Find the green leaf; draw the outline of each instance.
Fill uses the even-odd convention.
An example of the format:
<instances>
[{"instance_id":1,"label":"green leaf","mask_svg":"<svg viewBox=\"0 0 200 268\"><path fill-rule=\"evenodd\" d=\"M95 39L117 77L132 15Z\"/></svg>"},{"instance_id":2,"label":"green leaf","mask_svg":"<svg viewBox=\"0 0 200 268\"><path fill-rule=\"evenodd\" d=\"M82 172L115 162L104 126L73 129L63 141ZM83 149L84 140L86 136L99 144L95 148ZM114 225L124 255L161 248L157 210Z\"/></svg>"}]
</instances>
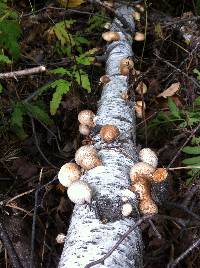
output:
<instances>
[{"instance_id":1,"label":"green leaf","mask_svg":"<svg viewBox=\"0 0 200 268\"><path fill-rule=\"evenodd\" d=\"M3 91L3 87L1 83L0 85L0 93L4 92Z\"/></svg>"},{"instance_id":2,"label":"green leaf","mask_svg":"<svg viewBox=\"0 0 200 268\"><path fill-rule=\"evenodd\" d=\"M91 91L90 80L89 82L88 74L83 71L84 70L78 70L80 71L76 71L75 74L75 78L79 85L80 85L85 89L86 89L89 94Z\"/></svg>"},{"instance_id":3,"label":"green leaf","mask_svg":"<svg viewBox=\"0 0 200 268\"><path fill-rule=\"evenodd\" d=\"M180 114L180 112L174 101L173 101L171 97L168 97L168 104L171 114L176 118L177 118L181 119Z\"/></svg>"},{"instance_id":4,"label":"green leaf","mask_svg":"<svg viewBox=\"0 0 200 268\"><path fill-rule=\"evenodd\" d=\"M196 157L188 158L183 160L182 163L188 165L196 165L194 164L198 165L196 164L200 165L200 156L198 156Z\"/></svg>"},{"instance_id":5,"label":"green leaf","mask_svg":"<svg viewBox=\"0 0 200 268\"><path fill-rule=\"evenodd\" d=\"M196 106L200 106L200 96L196 98L194 102L195 107Z\"/></svg>"},{"instance_id":6,"label":"green leaf","mask_svg":"<svg viewBox=\"0 0 200 268\"><path fill-rule=\"evenodd\" d=\"M195 68L193 71L193 73L197 75L197 80L200 80L200 71L199 70Z\"/></svg>"},{"instance_id":7,"label":"green leaf","mask_svg":"<svg viewBox=\"0 0 200 268\"><path fill-rule=\"evenodd\" d=\"M2 54L0 54L0 62L4 63L9 64L12 62L8 57Z\"/></svg>"},{"instance_id":8,"label":"green leaf","mask_svg":"<svg viewBox=\"0 0 200 268\"><path fill-rule=\"evenodd\" d=\"M75 44L75 42L72 36L67 29L69 29L71 24L72 24L76 21L72 20L66 20L57 23L52 27L50 28L49 33L50 34L54 33L57 38L60 42L61 46L64 47L66 45L74 46Z\"/></svg>"},{"instance_id":9,"label":"green leaf","mask_svg":"<svg viewBox=\"0 0 200 268\"><path fill-rule=\"evenodd\" d=\"M193 137L191 141L191 144L194 145L199 145L200 143L200 137Z\"/></svg>"},{"instance_id":10,"label":"green leaf","mask_svg":"<svg viewBox=\"0 0 200 268\"><path fill-rule=\"evenodd\" d=\"M15 59L17 59L19 55L19 45L18 41L21 34L21 30L19 24L17 20L4 20L0 22L0 47L7 49L12 57Z\"/></svg>"},{"instance_id":11,"label":"green leaf","mask_svg":"<svg viewBox=\"0 0 200 268\"><path fill-rule=\"evenodd\" d=\"M191 154L200 154L200 146L193 146L195 147L189 146L187 146L182 149L182 150L184 153Z\"/></svg>"},{"instance_id":12,"label":"green leaf","mask_svg":"<svg viewBox=\"0 0 200 268\"><path fill-rule=\"evenodd\" d=\"M35 118L39 120L45 124L48 125L52 125L53 123L53 121L45 111L46 110L44 110L38 106L30 104L31 103L24 103L24 106L27 112L28 112Z\"/></svg>"},{"instance_id":13,"label":"green leaf","mask_svg":"<svg viewBox=\"0 0 200 268\"><path fill-rule=\"evenodd\" d=\"M24 109L23 104L19 103L16 103L14 107L13 111L11 115L10 127L13 132L22 140L26 138L27 136L27 135L24 130L23 125L23 117L25 114L26 113Z\"/></svg>"},{"instance_id":14,"label":"green leaf","mask_svg":"<svg viewBox=\"0 0 200 268\"><path fill-rule=\"evenodd\" d=\"M61 79L59 79L52 83L51 86L52 87L56 89L53 95L52 99L50 103L50 113L54 116L59 106L63 95L69 92L71 84L71 82Z\"/></svg>"},{"instance_id":15,"label":"green leaf","mask_svg":"<svg viewBox=\"0 0 200 268\"><path fill-rule=\"evenodd\" d=\"M56 74L66 75L66 74L70 76L71 77L72 76L72 72L71 71L66 69L62 67L58 68L57 68L53 70L49 71L49 73Z\"/></svg>"}]
</instances>

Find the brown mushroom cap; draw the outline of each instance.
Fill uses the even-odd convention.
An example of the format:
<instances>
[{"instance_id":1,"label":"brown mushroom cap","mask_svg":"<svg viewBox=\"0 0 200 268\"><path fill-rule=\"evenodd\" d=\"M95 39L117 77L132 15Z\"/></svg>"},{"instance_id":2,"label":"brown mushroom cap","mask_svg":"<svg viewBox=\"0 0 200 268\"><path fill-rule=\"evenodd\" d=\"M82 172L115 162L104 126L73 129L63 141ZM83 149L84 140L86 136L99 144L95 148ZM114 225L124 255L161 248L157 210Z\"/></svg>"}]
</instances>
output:
<instances>
[{"instance_id":1,"label":"brown mushroom cap","mask_svg":"<svg viewBox=\"0 0 200 268\"><path fill-rule=\"evenodd\" d=\"M80 180L82 181L78 180L80 181L75 181L75 182L71 184L67 191L68 196L69 198L73 203L81 205L82 204L86 203L90 203L91 202L92 194L92 190L90 186L87 182Z\"/></svg>"},{"instance_id":2,"label":"brown mushroom cap","mask_svg":"<svg viewBox=\"0 0 200 268\"><path fill-rule=\"evenodd\" d=\"M98 157L97 153L95 149L92 145L87 145L80 147L77 151L75 155L75 160L78 165L80 165L83 169L88 170L89 170L97 166L102 165L102 163L100 159Z\"/></svg>"},{"instance_id":3,"label":"brown mushroom cap","mask_svg":"<svg viewBox=\"0 0 200 268\"><path fill-rule=\"evenodd\" d=\"M81 111L78 115L78 122L79 120L80 124L85 125L89 127L93 127L94 126L94 122L93 120L95 116L95 114L90 110L85 110Z\"/></svg>"},{"instance_id":4,"label":"brown mushroom cap","mask_svg":"<svg viewBox=\"0 0 200 268\"><path fill-rule=\"evenodd\" d=\"M108 42L117 41L121 40L120 39L120 37L119 33L111 31L109 31L104 33L103 32L102 37L103 39Z\"/></svg>"},{"instance_id":5,"label":"brown mushroom cap","mask_svg":"<svg viewBox=\"0 0 200 268\"><path fill-rule=\"evenodd\" d=\"M116 126L107 124L108 125L103 126L100 131L100 135L103 140L107 142L110 142L116 139L120 134L119 130Z\"/></svg>"},{"instance_id":6,"label":"brown mushroom cap","mask_svg":"<svg viewBox=\"0 0 200 268\"><path fill-rule=\"evenodd\" d=\"M58 174L58 177L59 181L63 186L68 187L69 187L71 183L75 181L80 179L81 173L79 166L75 163L65 163L61 168Z\"/></svg>"},{"instance_id":7,"label":"brown mushroom cap","mask_svg":"<svg viewBox=\"0 0 200 268\"><path fill-rule=\"evenodd\" d=\"M109 77L110 76L104 75L100 77L100 81L102 84L106 84L110 82L111 81Z\"/></svg>"},{"instance_id":8,"label":"brown mushroom cap","mask_svg":"<svg viewBox=\"0 0 200 268\"><path fill-rule=\"evenodd\" d=\"M150 194L150 184L148 179L144 176L141 176L141 175L137 177L131 185L131 191L135 192L139 195L140 199L149 199L151 195Z\"/></svg>"},{"instance_id":9,"label":"brown mushroom cap","mask_svg":"<svg viewBox=\"0 0 200 268\"><path fill-rule=\"evenodd\" d=\"M139 12L135 11L134 11L132 15L133 15L133 17L136 21L140 21L141 15Z\"/></svg>"},{"instance_id":10,"label":"brown mushroom cap","mask_svg":"<svg viewBox=\"0 0 200 268\"><path fill-rule=\"evenodd\" d=\"M132 59L130 59L124 58L126 59L122 59L120 63L119 70L120 68L120 74L126 76L127 76L134 67L134 63L133 63Z\"/></svg>"},{"instance_id":11,"label":"brown mushroom cap","mask_svg":"<svg viewBox=\"0 0 200 268\"><path fill-rule=\"evenodd\" d=\"M152 180L157 183L165 181L168 175L168 173L166 169L164 168L159 168L153 173L152 178Z\"/></svg>"}]
</instances>

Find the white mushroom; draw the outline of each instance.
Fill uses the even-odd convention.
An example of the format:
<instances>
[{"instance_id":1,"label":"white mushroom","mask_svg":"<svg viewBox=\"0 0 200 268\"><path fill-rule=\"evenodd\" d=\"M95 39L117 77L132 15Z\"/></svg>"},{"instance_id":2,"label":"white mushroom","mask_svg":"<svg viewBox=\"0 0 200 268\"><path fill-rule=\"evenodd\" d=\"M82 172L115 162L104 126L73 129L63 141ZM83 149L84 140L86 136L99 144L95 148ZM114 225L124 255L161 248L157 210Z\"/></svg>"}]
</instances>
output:
<instances>
[{"instance_id":1,"label":"white mushroom","mask_svg":"<svg viewBox=\"0 0 200 268\"><path fill-rule=\"evenodd\" d=\"M84 181L80 180L82 181L76 181L70 185L70 186L67 191L68 196L71 201L76 204L80 204L89 203L91 202L92 194L92 190L88 183Z\"/></svg>"},{"instance_id":2,"label":"white mushroom","mask_svg":"<svg viewBox=\"0 0 200 268\"><path fill-rule=\"evenodd\" d=\"M122 205L122 215L125 217L129 216L132 212L133 209L131 204L130 203L126 203Z\"/></svg>"},{"instance_id":3,"label":"white mushroom","mask_svg":"<svg viewBox=\"0 0 200 268\"><path fill-rule=\"evenodd\" d=\"M81 124L79 126L79 132L83 135L88 136L90 133L90 128L88 126Z\"/></svg>"},{"instance_id":4,"label":"white mushroom","mask_svg":"<svg viewBox=\"0 0 200 268\"><path fill-rule=\"evenodd\" d=\"M75 159L76 163L82 167L83 168L87 170L89 170L93 168L101 165L102 163L101 161L98 157L97 153L95 149L92 145L87 145L80 147L77 151L75 155Z\"/></svg>"},{"instance_id":5,"label":"white mushroom","mask_svg":"<svg viewBox=\"0 0 200 268\"><path fill-rule=\"evenodd\" d=\"M140 160L143 162L147 163L155 168L157 167L158 162L158 158L155 152L149 148L142 148L144 149L140 150L139 155Z\"/></svg>"},{"instance_id":6,"label":"white mushroom","mask_svg":"<svg viewBox=\"0 0 200 268\"><path fill-rule=\"evenodd\" d=\"M75 181L80 179L81 173L79 166L75 163L66 163L66 164L62 166L58 174L58 179L61 184L66 187L69 187L71 183Z\"/></svg>"},{"instance_id":7,"label":"white mushroom","mask_svg":"<svg viewBox=\"0 0 200 268\"><path fill-rule=\"evenodd\" d=\"M82 110L78 115L78 122L79 120L80 124L85 125L89 127L94 127L94 123L93 118L94 120L95 114L90 110Z\"/></svg>"}]
</instances>

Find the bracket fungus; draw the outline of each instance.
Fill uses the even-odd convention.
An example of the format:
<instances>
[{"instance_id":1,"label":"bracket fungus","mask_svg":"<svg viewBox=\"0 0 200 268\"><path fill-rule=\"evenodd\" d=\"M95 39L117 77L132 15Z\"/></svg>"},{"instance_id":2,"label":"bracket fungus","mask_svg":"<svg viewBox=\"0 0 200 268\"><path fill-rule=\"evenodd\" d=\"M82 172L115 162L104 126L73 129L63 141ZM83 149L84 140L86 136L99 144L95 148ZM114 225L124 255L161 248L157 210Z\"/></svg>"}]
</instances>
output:
<instances>
[{"instance_id":1,"label":"bracket fungus","mask_svg":"<svg viewBox=\"0 0 200 268\"><path fill-rule=\"evenodd\" d=\"M157 167L158 163L158 158L155 152L149 148L142 148L144 149L140 150L139 155L140 160L143 162L147 163L155 168Z\"/></svg>"},{"instance_id":2,"label":"bracket fungus","mask_svg":"<svg viewBox=\"0 0 200 268\"><path fill-rule=\"evenodd\" d=\"M91 203L92 195L92 190L88 183L84 181L75 181L75 182L71 184L67 191L68 196L69 198L73 203L81 205L82 204L89 203L87 204Z\"/></svg>"},{"instance_id":3,"label":"bracket fungus","mask_svg":"<svg viewBox=\"0 0 200 268\"><path fill-rule=\"evenodd\" d=\"M130 71L133 70L134 66L134 61L133 63L132 59L124 58L126 59L122 59L120 63L119 70L120 68L120 74L125 76L129 75Z\"/></svg>"},{"instance_id":4,"label":"bracket fungus","mask_svg":"<svg viewBox=\"0 0 200 268\"><path fill-rule=\"evenodd\" d=\"M77 151L75 155L75 159L76 163L82 167L83 169L88 170L89 170L95 167L102 165L102 163L101 161L98 157L97 153L95 149L92 145L85 145L81 147L77 150Z\"/></svg>"},{"instance_id":5,"label":"bracket fungus","mask_svg":"<svg viewBox=\"0 0 200 268\"><path fill-rule=\"evenodd\" d=\"M79 166L75 163L65 163L61 168L58 174L58 179L61 184L66 187L68 187L75 181L80 179L81 173Z\"/></svg>"},{"instance_id":6,"label":"bracket fungus","mask_svg":"<svg viewBox=\"0 0 200 268\"><path fill-rule=\"evenodd\" d=\"M104 140L106 142L110 142L116 139L120 134L119 130L116 126L107 124L106 125L102 127L100 131L100 135L103 141Z\"/></svg>"},{"instance_id":7,"label":"bracket fungus","mask_svg":"<svg viewBox=\"0 0 200 268\"><path fill-rule=\"evenodd\" d=\"M105 32L102 34L102 38L106 41L109 42L115 41L119 41L120 40L120 36L118 32L108 31L109 32Z\"/></svg>"},{"instance_id":8,"label":"bracket fungus","mask_svg":"<svg viewBox=\"0 0 200 268\"><path fill-rule=\"evenodd\" d=\"M90 134L90 128L86 125L80 124L79 127L79 131L82 135L87 136Z\"/></svg>"},{"instance_id":9,"label":"bracket fungus","mask_svg":"<svg viewBox=\"0 0 200 268\"><path fill-rule=\"evenodd\" d=\"M89 127L94 127L94 120L95 114L90 110L85 110L81 111L78 115L78 121L81 123L79 124L85 125Z\"/></svg>"}]
</instances>

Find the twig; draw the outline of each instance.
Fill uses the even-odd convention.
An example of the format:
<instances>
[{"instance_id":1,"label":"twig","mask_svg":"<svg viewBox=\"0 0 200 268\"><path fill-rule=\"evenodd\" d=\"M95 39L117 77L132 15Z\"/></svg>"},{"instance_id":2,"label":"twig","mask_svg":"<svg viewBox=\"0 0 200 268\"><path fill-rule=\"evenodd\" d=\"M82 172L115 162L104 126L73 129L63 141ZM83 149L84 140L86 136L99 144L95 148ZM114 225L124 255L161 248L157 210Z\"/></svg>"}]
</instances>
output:
<instances>
[{"instance_id":1,"label":"twig","mask_svg":"<svg viewBox=\"0 0 200 268\"><path fill-rule=\"evenodd\" d=\"M162 239L162 237L155 225L151 219L148 220L150 224L158 239Z\"/></svg>"},{"instance_id":2,"label":"twig","mask_svg":"<svg viewBox=\"0 0 200 268\"><path fill-rule=\"evenodd\" d=\"M181 167L175 167L169 168L167 169L172 171L175 170L188 169L200 169L200 166L181 166L183 167L179 166Z\"/></svg>"},{"instance_id":3,"label":"twig","mask_svg":"<svg viewBox=\"0 0 200 268\"><path fill-rule=\"evenodd\" d=\"M46 157L42 151L39 145L38 139L36 133L35 129L35 125L33 117L29 114L29 115L31 122L33 134L35 142L35 144L39 152L42 157L46 162L48 164L54 168L58 168L50 162Z\"/></svg>"},{"instance_id":4,"label":"twig","mask_svg":"<svg viewBox=\"0 0 200 268\"><path fill-rule=\"evenodd\" d=\"M31 249L30 264L30 268L33 268L34 266L34 258L35 242L35 235L36 225L36 221L38 205L38 196L41 186L41 181L43 169L41 169L39 177L39 183L38 181L37 189L35 193L35 199L34 210L32 222L32 227L31 244Z\"/></svg>"},{"instance_id":5,"label":"twig","mask_svg":"<svg viewBox=\"0 0 200 268\"><path fill-rule=\"evenodd\" d=\"M89 268L95 266L95 265L103 263L105 260L106 259L112 254L114 250L118 248L118 247L123 241L134 229L140 225L145 221L148 220L154 216L156 215L146 215L148 216L144 216L137 221L134 225L129 228L127 232L122 235L122 236L112 248L101 258L86 265L85 268Z\"/></svg>"},{"instance_id":6,"label":"twig","mask_svg":"<svg viewBox=\"0 0 200 268\"><path fill-rule=\"evenodd\" d=\"M17 195L17 196L14 197L10 199L6 202L6 206L10 204L8 203L10 203L20 197L28 194L34 191L36 189L32 189L28 191L27 191Z\"/></svg>"},{"instance_id":7,"label":"twig","mask_svg":"<svg viewBox=\"0 0 200 268\"><path fill-rule=\"evenodd\" d=\"M194 128L191 132L191 133L184 143L179 149L176 154L172 159L167 167L168 170L170 167L174 162L179 155L181 151L190 140L194 135L196 132L200 127L200 123L199 123L196 128Z\"/></svg>"},{"instance_id":8,"label":"twig","mask_svg":"<svg viewBox=\"0 0 200 268\"><path fill-rule=\"evenodd\" d=\"M179 264L179 262L185 258L192 250L200 245L200 239L199 239L194 243L185 251L177 258L172 262L167 265L167 268L172 268Z\"/></svg>"},{"instance_id":9,"label":"twig","mask_svg":"<svg viewBox=\"0 0 200 268\"><path fill-rule=\"evenodd\" d=\"M31 69L26 69L18 71L9 72L5 73L0 73L0 79L11 78L15 78L21 76L29 75L37 73L45 72L46 71L46 67L44 66L38 66L40 67L29 68Z\"/></svg>"},{"instance_id":10,"label":"twig","mask_svg":"<svg viewBox=\"0 0 200 268\"><path fill-rule=\"evenodd\" d=\"M192 84L194 84L199 88L200 88L200 84L196 81L196 79L190 76L189 76L184 72L180 69L175 66L166 60L160 57L158 54L154 53L154 54L158 59L162 61L167 65L175 70L180 73L188 79L194 83Z\"/></svg>"},{"instance_id":11,"label":"twig","mask_svg":"<svg viewBox=\"0 0 200 268\"><path fill-rule=\"evenodd\" d=\"M20 263L19 257L18 256L12 243L4 226L1 219L0 220L0 238L2 241L4 246L8 253L10 262L11 262L12 267L19 268L23 267L22 266Z\"/></svg>"}]
</instances>

